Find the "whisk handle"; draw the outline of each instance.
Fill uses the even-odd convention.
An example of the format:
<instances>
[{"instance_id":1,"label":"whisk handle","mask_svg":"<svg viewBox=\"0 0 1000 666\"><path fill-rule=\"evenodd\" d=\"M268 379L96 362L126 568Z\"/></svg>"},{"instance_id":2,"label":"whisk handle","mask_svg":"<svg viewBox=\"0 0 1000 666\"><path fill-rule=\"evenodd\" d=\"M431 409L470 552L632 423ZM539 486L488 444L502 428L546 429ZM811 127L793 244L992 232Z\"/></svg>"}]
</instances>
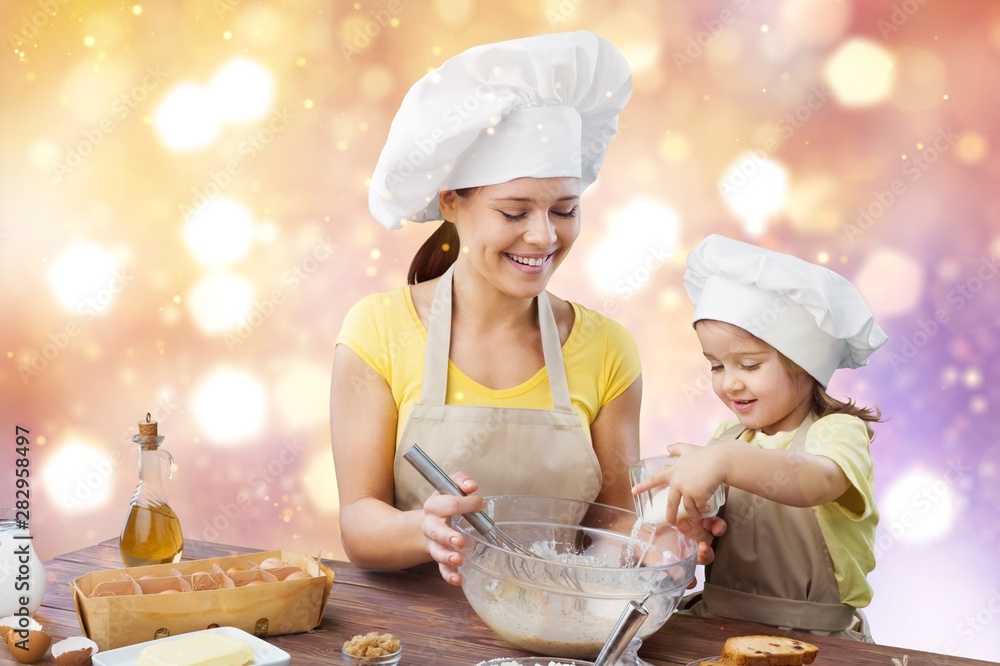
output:
<instances>
[{"instance_id":1,"label":"whisk handle","mask_svg":"<svg viewBox=\"0 0 1000 666\"><path fill-rule=\"evenodd\" d=\"M468 496L418 445L414 444L406 451L402 455L439 493L455 496ZM495 529L495 525L491 519L482 512L464 514L464 516L475 529L486 537L491 538Z\"/></svg>"}]
</instances>

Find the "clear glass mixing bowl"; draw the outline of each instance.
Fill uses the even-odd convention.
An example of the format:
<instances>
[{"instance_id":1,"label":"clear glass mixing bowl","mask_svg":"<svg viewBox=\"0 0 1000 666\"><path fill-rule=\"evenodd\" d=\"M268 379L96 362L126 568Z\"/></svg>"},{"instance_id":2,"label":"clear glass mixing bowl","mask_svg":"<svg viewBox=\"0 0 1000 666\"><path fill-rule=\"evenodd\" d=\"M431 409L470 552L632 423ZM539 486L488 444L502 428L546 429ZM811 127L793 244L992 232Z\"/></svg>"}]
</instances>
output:
<instances>
[{"instance_id":1,"label":"clear glass mixing bowl","mask_svg":"<svg viewBox=\"0 0 1000 666\"><path fill-rule=\"evenodd\" d=\"M488 496L486 512L501 530L542 557L536 558L518 554L492 544L459 515L451 519L451 525L466 535L461 571L463 592L480 618L503 639L533 653L573 659L595 659L630 600L639 600L652 591L645 604L650 613L636 635L641 639L658 630L671 615L694 575L698 549L696 542L669 526L638 525L636 512L596 503L538 496Z\"/></svg>"}]
</instances>

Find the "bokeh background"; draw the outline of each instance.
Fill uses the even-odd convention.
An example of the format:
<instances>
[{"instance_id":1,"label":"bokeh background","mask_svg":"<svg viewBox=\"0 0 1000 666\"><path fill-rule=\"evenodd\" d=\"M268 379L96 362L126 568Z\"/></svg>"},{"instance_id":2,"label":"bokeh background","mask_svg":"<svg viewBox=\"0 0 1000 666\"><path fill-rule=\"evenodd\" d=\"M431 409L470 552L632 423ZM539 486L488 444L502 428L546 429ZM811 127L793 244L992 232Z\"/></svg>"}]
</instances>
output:
<instances>
[{"instance_id":1,"label":"bokeh background","mask_svg":"<svg viewBox=\"0 0 1000 666\"><path fill-rule=\"evenodd\" d=\"M644 362L643 455L658 454L672 441L702 442L727 412L713 395L680 280L686 253L710 232L747 240L825 264L857 283L891 339L866 368L837 375L831 392L878 404L888 417L873 445L881 514L871 620L879 642L1000 661L1000 426L995 416L1000 402L1000 201L997 104L1000 2L717 0L698 2L554 0L544 2L259 0L4 0L0 5L4 45L0 62L0 425L0 506L13 504L14 425L30 429L31 529L42 559L118 535L136 481L135 424L150 411L177 464L166 491L188 538L342 556L328 418L329 378L336 336L345 310L364 294L401 287L409 261L432 225L387 232L367 212L367 184L394 113L411 82L449 57L476 44L557 31L590 29L615 42L633 67L635 90L598 182L583 198L583 233L549 288L621 321L636 336Z\"/></svg>"}]
</instances>

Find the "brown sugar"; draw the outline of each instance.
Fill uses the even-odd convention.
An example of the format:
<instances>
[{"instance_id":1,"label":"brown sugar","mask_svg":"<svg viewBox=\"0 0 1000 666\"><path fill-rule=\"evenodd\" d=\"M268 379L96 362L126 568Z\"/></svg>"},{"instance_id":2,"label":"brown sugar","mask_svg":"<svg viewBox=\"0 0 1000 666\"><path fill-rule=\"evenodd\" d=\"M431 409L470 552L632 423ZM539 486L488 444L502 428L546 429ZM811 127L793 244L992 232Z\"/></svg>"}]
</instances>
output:
<instances>
[{"instance_id":1,"label":"brown sugar","mask_svg":"<svg viewBox=\"0 0 1000 666\"><path fill-rule=\"evenodd\" d=\"M357 635L343 644L343 652L355 656L381 656L393 654L400 650L400 642L391 634L387 633L381 634L373 631L363 635Z\"/></svg>"}]
</instances>

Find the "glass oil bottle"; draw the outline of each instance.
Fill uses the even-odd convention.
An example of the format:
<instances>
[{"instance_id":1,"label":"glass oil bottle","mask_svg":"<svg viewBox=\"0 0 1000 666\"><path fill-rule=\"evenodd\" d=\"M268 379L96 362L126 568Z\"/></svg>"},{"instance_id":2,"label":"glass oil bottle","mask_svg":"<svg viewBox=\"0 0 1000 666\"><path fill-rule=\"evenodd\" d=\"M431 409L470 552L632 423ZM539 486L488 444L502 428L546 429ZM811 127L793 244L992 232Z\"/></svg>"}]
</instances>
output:
<instances>
[{"instance_id":1,"label":"glass oil bottle","mask_svg":"<svg viewBox=\"0 0 1000 666\"><path fill-rule=\"evenodd\" d=\"M151 421L148 413L145 422L139 422L139 433L131 438L138 448L138 466L139 480L130 503L130 509L120 536L120 552L123 563L129 567L178 562L181 557L184 542L179 520L168 504L162 482L161 460L166 460L168 465L168 480L173 475L173 458L166 450L158 448L165 438L157 434L157 421Z\"/></svg>"}]
</instances>

